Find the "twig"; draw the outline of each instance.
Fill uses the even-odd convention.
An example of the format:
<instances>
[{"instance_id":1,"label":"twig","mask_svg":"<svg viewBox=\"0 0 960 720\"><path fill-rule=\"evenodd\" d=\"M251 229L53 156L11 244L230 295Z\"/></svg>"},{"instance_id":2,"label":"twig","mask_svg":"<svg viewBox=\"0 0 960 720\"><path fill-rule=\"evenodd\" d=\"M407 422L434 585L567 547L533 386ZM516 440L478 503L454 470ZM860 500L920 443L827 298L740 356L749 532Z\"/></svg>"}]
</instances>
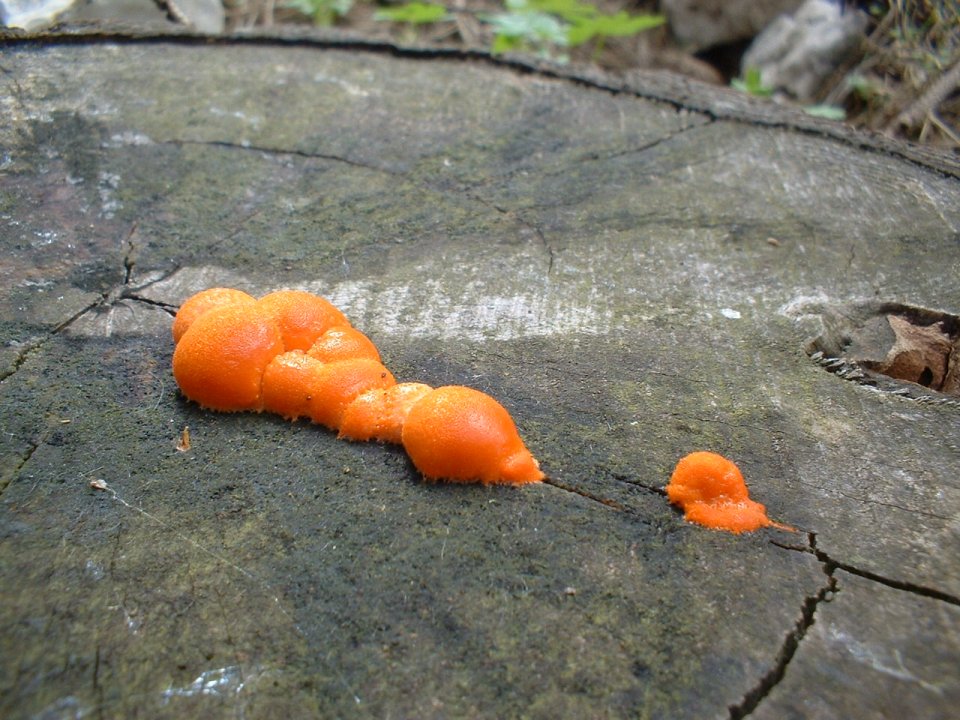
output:
<instances>
[{"instance_id":1,"label":"twig","mask_svg":"<svg viewBox=\"0 0 960 720\"><path fill-rule=\"evenodd\" d=\"M960 87L960 58L954 60L953 65L916 100L905 109L887 126L886 131L891 133L902 127L913 128L930 118L937 108L949 95Z\"/></svg>"}]
</instances>

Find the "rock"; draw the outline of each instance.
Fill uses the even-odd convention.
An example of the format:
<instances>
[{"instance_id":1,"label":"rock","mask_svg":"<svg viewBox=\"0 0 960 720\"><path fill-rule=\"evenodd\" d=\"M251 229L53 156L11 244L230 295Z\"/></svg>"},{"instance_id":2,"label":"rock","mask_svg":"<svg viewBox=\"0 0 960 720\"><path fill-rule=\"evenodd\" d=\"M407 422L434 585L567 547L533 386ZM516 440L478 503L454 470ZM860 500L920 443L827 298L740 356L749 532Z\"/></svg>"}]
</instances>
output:
<instances>
[{"instance_id":1,"label":"rock","mask_svg":"<svg viewBox=\"0 0 960 720\"><path fill-rule=\"evenodd\" d=\"M55 22L56 18L73 4L75 0L0 0L0 25L31 30L49 26Z\"/></svg>"},{"instance_id":2,"label":"rock","mask_svg":"<svg viewBox=\"0 0 960 720\"><path fill-rule=\"evenodd\" d=\"M839 4L825 0L807 0L794 15L780 15L753 42L743 57L741 65L743 73L752 68L758 68L763 86L783 90L801 101L811 101L823 82L851 52L855 50L863 39L868 17L859 10L844 10Z\"/></svg>"},{"instance_id":3,"label":"rock","mask_svg":"<svg viewBox=\"0 0 960 720\"><path fill-rule=\"evenodd\" d=\"M661 0L661 9L667 15L673 35L691 50L702 50L713 46L754 37L775 18L782 13L791 11L799 7L801 0Z\"/></svg>"},{"instance_id":4,"label":"rock","mask_svg":"<svg viewBox=\"0 0 960 720\"><path fill-rule=\"evenodd\" d=\"M92 22L104 25L120 25L126 27L149 27L164 26L175 23L185 26L202 33L216 34L223 31L225 23L224 7L220 0L168 0L164 3L160 3L155 0L79 0L75 6L63 16L66 21L88 23Z\"/></svg>"}]
</instances>

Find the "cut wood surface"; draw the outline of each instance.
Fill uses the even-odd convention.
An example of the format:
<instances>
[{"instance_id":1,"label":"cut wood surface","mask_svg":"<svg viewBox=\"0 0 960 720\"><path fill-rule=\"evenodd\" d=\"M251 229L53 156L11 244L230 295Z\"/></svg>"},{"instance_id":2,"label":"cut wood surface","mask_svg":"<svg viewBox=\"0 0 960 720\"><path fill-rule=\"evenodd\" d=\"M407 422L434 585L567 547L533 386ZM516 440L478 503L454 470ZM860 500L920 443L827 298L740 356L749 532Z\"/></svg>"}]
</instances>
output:
<instances>
[{"instance_id":1,"label":"cut wood surface","mask_svg":"<svg viewBox=\"0 0 960 720\"><path fill-rule=\"evenodd\" d=\"M831 359L807 354L827 318L878 301L960 315L960 187L953 158L863 135L718 90L656 76L616 83L464 55L405 52L380 46L79 36L7 41L0 58L4 118L0 131L0 314L5 342L0 351L0 717L107 717L648 718L947 718L960 698L960 401L916 384L829 372ZM207 412L181 398L171 375L171 316L184 298L215 285L260 295L279 288L302 288L329 298L373 341L397 380L469 385L492 395L509 410L549 480L520 488L424 483L398 446L340 441L324 428L257 414ZM735 535L688 524L662 491L678 458L697 449L732 457L772 519L790 527Z\"/></svg>"}]
</instances>

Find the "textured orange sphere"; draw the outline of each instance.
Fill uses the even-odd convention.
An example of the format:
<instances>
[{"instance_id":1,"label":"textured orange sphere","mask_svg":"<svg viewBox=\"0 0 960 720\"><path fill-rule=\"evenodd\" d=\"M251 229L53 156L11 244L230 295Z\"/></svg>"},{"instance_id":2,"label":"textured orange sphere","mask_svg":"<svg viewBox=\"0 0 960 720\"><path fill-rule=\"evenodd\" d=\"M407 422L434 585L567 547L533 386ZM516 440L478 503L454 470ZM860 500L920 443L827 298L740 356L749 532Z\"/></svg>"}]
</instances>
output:
<instances>
[{"instance_id":1,"label":"textured orange sphere","mask_svg":"<svg viewBox=\"0 0 960 720\"><path fill-rule=\"evenodd\" d=\"M403 445L414 464L427 478L467 482L519 484L541 481L545 477L536 461L524 445L507 410L490 396L470 388L459 386L445 386L427 394L412 406L402 430Z\"/></svg>"},{"instance_id":2,"label":"textured orange sphere","mask_svg":"<svg viewBox=\"0 0 960 720\"><path fill-rule=\"evenodd\" d=\"M197 317L180 339L173 354L173 374L184 396L207 408L224 411L261 410L261 383L264 370L270 361L284 349L279 327L271 317L254 305L236 304L212 309Z\"/></svg>"},{"instance_id":3,"label":"textured orange sphere","mask_svg":"<svg viewBox=\"0 0 960 720\"><path fill-rule=\"evenodd\" d=\"M408 382L394 385L385 389L375 389L367 391L356 397L344 411L341 422L339 437L358 441L377 440L394 443L402 443L402 429L413 405L433 390L429 385Z\"/></svg>"},{"instance_id":4,"label":"textured orange sphere","mask_svg":"<svg viewBox=\"0 0 960 720\"><path fill-rule=\"evenodd\" d=\"M380 362L379 352L371 340L361 332L352 327L344 326L337 326L331 328L323 333L310 348L307 352L308 355L324 362L331 362L337 360L360 358L367 358Z\"/></svg>"},{"instance_id":5,"label":"textured orange sphere","mask_svg":"<svg viewBox=\"0 0 960 720\"><path fill-rule=\"evenodd\" d=\"M259 306L275 318L281 329L286 350L297 349L307 351L323 333L332 327L350 325L345 315L325 298L304 291L290 290L281 290L264 295L258 302Z\"/></svg>"},{"instance_id":6,"label":"textured orange sphere","mask_svg":"<svg viewBox=\"0 0 960 720\"><path fill-rule=\"evenodd\" d=\"M218 287L208 289L197 293L189 298L180 306L172 326L173 342L178 343L180 339L197 317L214 308L237 304L253 305L257 300L252 296L239 290Z\"/></svg>"}]
</instances>

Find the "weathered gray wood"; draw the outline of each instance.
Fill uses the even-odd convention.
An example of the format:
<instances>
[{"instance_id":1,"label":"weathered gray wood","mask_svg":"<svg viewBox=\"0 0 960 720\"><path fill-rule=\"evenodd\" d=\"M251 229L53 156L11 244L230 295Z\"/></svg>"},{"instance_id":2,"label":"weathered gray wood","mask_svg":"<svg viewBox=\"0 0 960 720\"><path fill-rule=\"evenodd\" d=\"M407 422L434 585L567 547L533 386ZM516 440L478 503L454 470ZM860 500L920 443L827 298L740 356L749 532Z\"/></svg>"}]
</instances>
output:
<instances>
[{"instance_id":1,"label":"weathered gray wood","mask_svg":"<svg viewBox=\"0 0 960 720\"><path fill-rule=\"evenodd\" d=\"M638 717L845 716L860 703L884 712L875 691L890 658L902 658L904 694L917 716L944 717L956 706L960 589L958 405L896 396L830 375L803 352L826 306L880 298L957 313L960 307L960 189L945 157L934 171L909 147L889 156L880 143L745 121L705 89L713 108L697 107L655 85L618 90L474 60L268 44L116 43L77 38L66 44L10 44L2 55L4 98L0 309L8 342L2 358L1 714L10 717L85 715L163 717ZM188 295L213 284L259 292L291 285L326 294L377 342L389 367L402 379L469 384L490 392L508 406L552 481L520 490L423 484L398 448L340 442L325 431L264 416L208 414L180 399L170 374L170 312ZM799 532L767 531L737 537L685 524L660 491L680 455L705 447L738 460L757 499ZM911 618L925 623L929 655L903 632ZM184 425L193 439L189 453L175 449Z\"/></svg>"}]
</instances>

